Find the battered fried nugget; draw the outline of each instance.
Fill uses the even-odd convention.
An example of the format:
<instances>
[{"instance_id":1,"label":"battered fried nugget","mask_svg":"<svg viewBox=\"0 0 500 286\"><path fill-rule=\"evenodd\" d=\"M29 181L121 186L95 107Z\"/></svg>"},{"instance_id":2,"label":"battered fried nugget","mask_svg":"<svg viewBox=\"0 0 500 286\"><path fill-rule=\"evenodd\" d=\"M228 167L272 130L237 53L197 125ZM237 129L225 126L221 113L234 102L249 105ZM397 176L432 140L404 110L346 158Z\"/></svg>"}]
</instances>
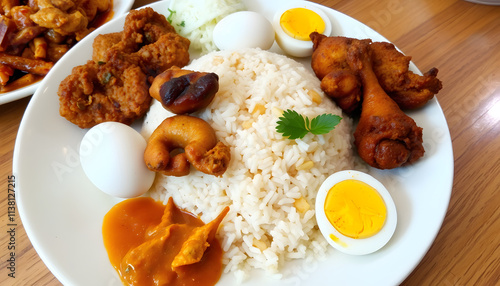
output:
<instances>
[{"instance_id":1,"label":"battered fried nugget","mask_svg":"<svg viewBox=\"0 0 500 286\"><path fill-rule=\"evenodd\" d=\"M189 40L177 34L165 17L148 7L140 10L134 10L130 12L126 18L124 26L124 31L120 33L109 34L98 37L94 43L93 60L98 61L106 62L110 56L117 55L123 59L140 66L147 75L154 77L165 70L175 65L181 67L185 66L189 61Z\"/></svg>"},{"instance_id":2,"label":"battered fried nugget","mask_svg":"<svg viewBox=\"0 0 500 286\"><path fill-rule=\"evenodd\" d=\"M130 124L136 119L142 117L148 109L151 101L148 91L149 87L146 76L139 67L116 57L112 57L104 64L88 60L87 64L75 67L70 75L61 82L58 92L60 103L60 115L81 128L89 128L101 122L113 121Z\"/></svg>"},{"instance_id":3,"label":"battered fried nugget","mask_svg":"<svg viewBox=\"0 0 500 286\"><path fill-rule=\"evenodd\" d=\"M96 62L105 62L108 52L112 47L120 42L122 38L122 32L118 32L114 33L104 34L100 34L94 39L93 46L93 51L92 60Z\"/></svg>"},{"instance_id":4,"label":"battered fried nugget","mask_svg":"<svg viewBox=\"0 0 500 286\"><path fill-rule=\"evenodd\" d=\"M124 26L123 40L125 40L130 44L135 44L134 50L138 50L143 46L155 42L163 35L169 33L176 33L175 29L168 21L165 16L154 11L152 8L147 7L139 10L133 10L127 15Z\"/></svg>"},{"instance_id":5,"label":"battered fried nugget","mask_svg":"<svg viewBox=\"0 0 500 286\"><path fill-rule=\"evenodd\" d=\"M144 46L139 50L128 57L130 61L140 66L146 74L154 77L171 67L174 66L182 67L188 64L190 59L188 50L189 50L190 41L187 39L175 33L168 33L163 35L156 41L148 45Z\"/></svg>"}]
</instances>

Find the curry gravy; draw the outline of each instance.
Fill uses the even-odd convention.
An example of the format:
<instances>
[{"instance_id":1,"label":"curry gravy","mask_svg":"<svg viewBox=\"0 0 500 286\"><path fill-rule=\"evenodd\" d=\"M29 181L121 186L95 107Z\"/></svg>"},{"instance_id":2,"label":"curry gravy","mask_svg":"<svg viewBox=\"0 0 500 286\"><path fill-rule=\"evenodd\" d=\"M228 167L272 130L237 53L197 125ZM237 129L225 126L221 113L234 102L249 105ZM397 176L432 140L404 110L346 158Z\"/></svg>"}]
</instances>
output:
<instances>
[{"instance_id":1,"label":"curry gravy","mask_svg":"<svg viewBox=\"0 0 500 286\"><path fill-rule=\"evenodd\" d=\"M217 239L209 235L203 242L192 238L194 233L206 226L200 219L191 214L177 208L171 198L166 206L149 198L143 198L128 199L116 205L105 215L103 223L103 240L111 263L118 273L125 285L214 285L220 278L222 271L222 249ZM199 262L173 267L172 262L180 256L182 261L189 261L192 257L182 257L186 252L181 251L188 245L192 245L194 240L195 247L209 244ZM220 217L219 223L227 212L226 208ZM214 233L220 224L216 223ZM188 253L195 252L188 249ZM184 243L189 239L189 243Z\"/></svg>"}]
</instances>

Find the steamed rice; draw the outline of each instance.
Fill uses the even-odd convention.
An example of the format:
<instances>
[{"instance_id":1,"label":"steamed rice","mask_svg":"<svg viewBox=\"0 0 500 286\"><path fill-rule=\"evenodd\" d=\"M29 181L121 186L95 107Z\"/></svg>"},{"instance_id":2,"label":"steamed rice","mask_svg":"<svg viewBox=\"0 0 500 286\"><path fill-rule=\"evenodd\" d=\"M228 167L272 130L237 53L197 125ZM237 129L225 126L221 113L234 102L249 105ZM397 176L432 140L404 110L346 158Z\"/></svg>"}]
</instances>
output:
<instances>
[{"instance_id":1,"label":"steamed rice","mask_svg":"<svg viewBox=\"0 0 500 286\"><path fill-rule=\"evenodd\" d=\"M280 111L290 109L311 118L324 113L332 113L342 116L341 110L322 94L318 79L301 64L284 56L256 49L247 49L234 52L214 52L195 60L184 69L215 72L220 76L219 91L210 105L204 110L194 114L210 123L216 132L218 139L231 148L231 162L225 174L219 178L192 169L190 175L183 177L169 177L158 174L152 190L148 194L152 197L165 203L171 195L178 206L200 216L203 221L211 221L226 206L230 206L230 211L218 232L224 252L225 272L247 273L254 268L263 269L272 273L279 273L287 261L295 259L311 259L327 252L327 243L317 228L314 209L316 192L326 177L337 171L354 168L352 145L352 122L344 115L341 122L332 132L322 135L307 134L303 139L291 140L284 138L275 130ZM143 128L143 135L147 138L164 119L172 114L163 109L159 102L155 102L148 113ZM320 94L321 102L317 103L310 96L315 93ZM306 208L297 207L304 204Z\"/></svg>"}]
</instances>

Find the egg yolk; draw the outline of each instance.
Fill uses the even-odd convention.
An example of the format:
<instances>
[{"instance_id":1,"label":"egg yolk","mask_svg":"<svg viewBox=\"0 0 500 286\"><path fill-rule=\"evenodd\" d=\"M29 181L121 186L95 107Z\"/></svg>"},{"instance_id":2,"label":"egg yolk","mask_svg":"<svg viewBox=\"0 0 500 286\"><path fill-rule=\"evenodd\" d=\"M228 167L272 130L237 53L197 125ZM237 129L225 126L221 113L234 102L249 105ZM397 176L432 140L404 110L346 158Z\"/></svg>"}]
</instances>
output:
<instances>
[{"instance_id":1,"label":"egg yolk","mask_svg":"<svg viewBox=\"0 0 500 286\"><path fill-rule=\"evenodd\" d=\"M280 19L280 24L286 34L296 39L306 41L310 41L309 35L313 32L323 33L325 29L325 23L321 17L315 12L305 8L295 8L287 10L283 13Z\"/></svg>"},{"instance_id":2,"label":"egg yolk","mask_svg":"<svg viewBox=\"0 0 500 286\"><path fill-rule=\"evenodd\" d=\"M342 234L348 237L355 238L366 238L372 236L380 231L384 224L386 219L387 211L385 204L381 196L374 188L367 184L358 180L350 179L338 183L331 188L327 194L325 202L325 213L330 223Z\"/></svg>"}]
</instances>

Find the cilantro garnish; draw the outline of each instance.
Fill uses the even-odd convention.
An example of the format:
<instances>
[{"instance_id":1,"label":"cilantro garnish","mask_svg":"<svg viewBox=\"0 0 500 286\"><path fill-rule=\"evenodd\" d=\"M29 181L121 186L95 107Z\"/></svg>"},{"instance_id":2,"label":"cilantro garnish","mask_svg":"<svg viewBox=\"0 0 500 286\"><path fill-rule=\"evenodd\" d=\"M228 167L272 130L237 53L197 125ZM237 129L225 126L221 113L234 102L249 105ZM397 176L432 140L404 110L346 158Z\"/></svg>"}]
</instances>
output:
<instances>
[{"instance_id":1,"label":"cilantro garnish","mask_svg":"<svg viewBox=\"0 0 500 286\"><path fill-rule=\"evenodd\" d=\"M325 134L329 132L335 128L340 122L342 118L340 116L332 114L322 114L315 117L311 120L307 117L305 117L293 110L287 109L289 110L284 111L282 115L277 122L276 130L284 136L293 139L302 138L309 132L310 132L316 135Z\"/></svg>"},{"instance_id":2,"label":"cilantro garnish","mask_svg":"<svg viewBox=\"0 0 500 286\"><path fill-rule=\"evenodd\" d=\"M172 11L169 7L168 9L169 13L170 13L168 17L167 16L167 20L171 25L172 21L172 19L173 15L177 12L173 10Z\"/></svg>"}]
</instances>

